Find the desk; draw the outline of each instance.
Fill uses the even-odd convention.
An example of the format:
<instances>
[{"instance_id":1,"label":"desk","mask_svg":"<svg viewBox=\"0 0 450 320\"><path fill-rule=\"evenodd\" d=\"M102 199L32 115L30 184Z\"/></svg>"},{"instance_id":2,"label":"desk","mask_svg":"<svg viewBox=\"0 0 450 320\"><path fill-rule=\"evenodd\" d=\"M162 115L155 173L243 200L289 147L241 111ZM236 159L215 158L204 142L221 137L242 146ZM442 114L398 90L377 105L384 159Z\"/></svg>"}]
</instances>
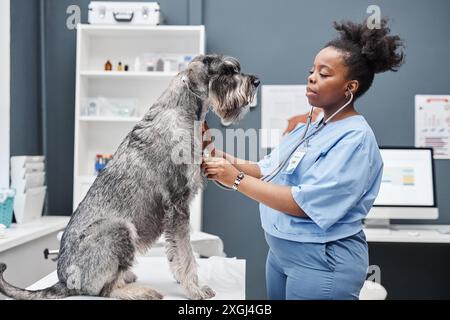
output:
<instances>
[{"instance_id":1,"label":"desk","mask_svg":"<svg viewBox=\"0 0 450 320\"><path fill-rule=\"evenodd\" d=\"M389 229L364 228L364 232L369 243L370 264L378 266L381 272L381 280L388 293L388 298L393 299L449 299L449 291L448 287L449 279L448 272L450 260L448 259L450 247L450 225L391 225Z\"/></svg>"},{"instance_id":2,"label":"desk","mask_svg":"<svg viewBox=\"0 0 450 320\"><path fill-rule=\"evenodd\" d=\"M232 299L241 300L245 299L245 260L232 258L216 257L212 257L207 259L197 259L198 265L198 272L200 284L207 284L217 293L213 299L220 300L228 300ZM148 286L158 291L164 295L164 299L171 300L180 300L187 299L180 284L176 283L170 271L166 257L137 257L137 263L132 269L138 277L137 283L144 286ZM50 274L26 289L33 290L43 289L50 286L58 281L56 271ZM99 299L105 300L106 298L83 296L67 297L66 299L84 300Z\"/></svg>"},{"instance_id":3,"label":"desk","mask_svg":"<svg viewBox=\"0 0 450 320\"><path fill-rule=\"evenodd\" d=\"M69 221L70 217L62 216L44 216L44 217L22 224L12 224L11 227L5 230L5 237L0 239L0 253L10 249L37 239L44 236L55 233L60 230L65 228Z\"/></svg>"},{"instance_id":4,"label":"desk","mask_svg":"<svg viewBox=\"0 0 450 320\"><path fill-rule=\"evenodd\" d=\"M10 228L6 229L5 238L0 239L0 261L5 263L9 266L5 273L5 277L12 283L20 287L24 287L33 283L56 268L53 261L44 259L44 249L49 249L58 248L59 244L56 235L61 230L67 225L70 217L45 216L41 218L22 224L12 224ZM29 263L32 262L32 267ZM0 301L2 296L0 294Z\"/></svg>"},{"instance_id":5,"label":"desk","mask_svg":"<svg viewBox=\"0 0 450 320\"><path fill-rule=\"evenodd\" d=\"M391 225L390 228L363 228L368 242L389 242L412 243L450 243L450 225Z\"/></svg>"},{"instance_id":6,"label":"desk","mask_svg":"<svg viewBox=\"0 0 450 320\"><path fill-rule=\"evenodd\" d=\"M10 228L6 229L5 238L0 239L0 261L6 263L9 267L5 273L8 281L20 287L26 287L40 279L56 268L56 263L49 259L45 261L44 256L44 249L54 250L59 248L58 240L61 239L62 231L66 226L70 219L68 216L45 216L41 218L22 224L12 224ZM214 256L225 256L223 242L218 236L202 232L195 232L191 234L191 244L194 250L198 255L207 257ZM161 237L152 247L148 255L155 256L165 256L164 241L164 237ZM30 268L29 261L33 261L33 268ZM3 298L0 294L0 300Z\"/></svg>"}]
</instances>

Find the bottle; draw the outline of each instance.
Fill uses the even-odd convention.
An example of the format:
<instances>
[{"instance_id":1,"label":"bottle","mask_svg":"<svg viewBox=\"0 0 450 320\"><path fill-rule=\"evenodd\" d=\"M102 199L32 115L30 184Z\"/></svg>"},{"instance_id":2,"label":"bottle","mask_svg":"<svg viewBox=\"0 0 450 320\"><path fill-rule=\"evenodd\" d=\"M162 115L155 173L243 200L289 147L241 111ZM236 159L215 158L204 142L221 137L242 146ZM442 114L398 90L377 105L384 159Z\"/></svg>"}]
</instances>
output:
<instances>
[{"instance_id":1,"label":"bottle","mask_svg":"<svg viewBox=\"0 0 450 320\"><path fill-rule=\"evenodd\" d=\"M121 62L119 62L117 67L117 71L123 71L123 67Z\"/></svg>"},{"instance_id":2,"label":"bottle","mask_svg":"<svg viewBox=\"0 0 450 320\"><path fill-rule=\"evenodd\" d=\"M156 67L156 71L161 71L159 72L165 71L164 68L164 62L162 58L160 58L157 60Z\"/></svg>"},{"instance_id":3,"label":"bottle","mask_svg":"<svg viewBox=\"0 0 450 320\"><path fill-rule=\"evenodd\" d=\"M107 60L107 62L106 62L104 67L105 71L111 71L112 69L112 65L110 61L111 60Z\"/></svg>"},{"instance_id":4,"label":"bottle","mask_svg":"<svg viewBox=\"0 0 450 320\"><path fill-rule=\"evenodd\" d=\"M98 173L102 170L103 166L102 156L101 154L97 154L96 157L95 165L95 169L96 173Z\"/></svg>"},{"instance_id":5,"label":"bottle","mask_svg":"<svg viewBox=\"0 0 450 320\"><path fill-rule=\"evenodd\" d=\"M137 56L134 63L134 71L136 72L140 72L141 70L141 63L140 58L141 57Z\"/></svg>"}]
</instances>

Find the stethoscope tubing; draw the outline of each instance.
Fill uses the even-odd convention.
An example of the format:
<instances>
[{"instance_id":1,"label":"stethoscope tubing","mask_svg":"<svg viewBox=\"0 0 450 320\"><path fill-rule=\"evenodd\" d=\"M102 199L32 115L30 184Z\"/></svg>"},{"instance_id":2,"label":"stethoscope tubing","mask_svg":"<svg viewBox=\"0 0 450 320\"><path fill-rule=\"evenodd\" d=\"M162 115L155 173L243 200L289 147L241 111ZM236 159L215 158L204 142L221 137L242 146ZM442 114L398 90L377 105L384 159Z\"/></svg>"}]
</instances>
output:
<instances>
[{"instance_id":1,"label":"stethoscope tubing","mask_svg":"<svg viewBox=\"0 0 450 320\"><path fill-rule=\"evenodd\" d=\"M308 115L307 121L304 132L300 140L295 146L289 153L287 157L270 173L260 178L261 181L269 182L273 180L279 173L289 160L295 151L306 141L307 141L323 129L332 118L340 112L352 102L353 98L353 94L351 90L349 90L350 95L350 99L341 107L326 120L324 121L323 117L317 126L317 129L308 135L307 134L311 123L314 106L312 106ZM233 190L233 189L215 180L214 179L214 183L219 187L225 190L229 191Z\"/></svg>"}]
</instances>

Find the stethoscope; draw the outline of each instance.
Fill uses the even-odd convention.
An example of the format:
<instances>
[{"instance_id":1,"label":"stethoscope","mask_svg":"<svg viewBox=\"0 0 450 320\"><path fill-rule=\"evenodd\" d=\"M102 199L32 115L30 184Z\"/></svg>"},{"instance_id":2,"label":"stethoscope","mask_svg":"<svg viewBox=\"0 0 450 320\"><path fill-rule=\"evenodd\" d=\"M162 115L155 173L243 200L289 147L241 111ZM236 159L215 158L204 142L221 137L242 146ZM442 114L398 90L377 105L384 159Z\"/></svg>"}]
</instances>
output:
<instances>
[{"instance_id":1,"label":"stethoscope","mask_svg":"<svg viewBox=\"0 0 450 320\"><path fill-rule=\"evenodd\" d=\"M316 130L312 132L308 135L309 128L311 124L312 117L314 106L312 106L308 115L305 130L300 139L298 143L292 148L288 154L280 164L270 173L260 178L261 181L269 182L277 176L281 170L287 163L296 150L306 141L307 141L321 131L327 124L334 117L351 103L353 99L353 94L351 90L347 90L350 94L350 99L327 119L326 120L322 119L316 127ZM234 190L233 189L215 180L214 179L214 183L221 188L228 191Z\"/></svg>"},{"instance_id":2,"label":"stethoscope","mask_svg":"<svg viewBox=\"0 0 450 320\"><path fill-rule=\"evenodd\" d=\"M289 160L295 151L306 141L307 141L314 136L323 129L332 118L340 112L352 102L353 98L353 94L351 90L348 90L350 94L350 99L341 107L327 119L325 120L322 118L318 125L316 130L308 135L307 136L311 122L314 108L312 105L308 116L305 130L301 137L299 142L295 146L288 154L282 162L270 173L260 178L260 179L264 181L269 182L275 178L281 170L286 164Z\"/></svg>"}]
</instances>

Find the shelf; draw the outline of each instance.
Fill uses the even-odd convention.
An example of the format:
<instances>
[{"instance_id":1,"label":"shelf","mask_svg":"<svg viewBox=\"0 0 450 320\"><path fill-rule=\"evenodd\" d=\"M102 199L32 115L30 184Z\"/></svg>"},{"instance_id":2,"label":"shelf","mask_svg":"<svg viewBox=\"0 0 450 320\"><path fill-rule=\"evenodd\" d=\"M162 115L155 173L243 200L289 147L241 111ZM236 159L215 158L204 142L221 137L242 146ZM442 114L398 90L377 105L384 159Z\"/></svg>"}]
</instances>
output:
<instances>
[{"instance_id":1,"label":"shelf","mask_svg":"<svg viewBox=\"0 0 450 320\"><path fill-rule=\"evenodd\" d=\"M89 185L89 188L92 185L97 177L97 175L81 175L76 177L77 181L81 184Z\"/></svg>"},{"instance_id":2,"label":"shelf","mask_svg":"<svg viewBox=\"0 0 450 320\"><path fill-rule=\"evenodd\" d=\"M15 247L34 240L52 233L65 228L69 221L70 217L64 216L65 217L51 216L44 216L44 217L22 224L12 224L10 228L6 229L6 238L0 240L0 252L2 252Z\"/></svg>"},{"instance_id":3,"label":"shelf","mask_svg":"<svg viewBox=\"0 0 450 320\"><path fill-rule=\"evenodd\" d=\"M156 71L146 72L141 72L119 71L81 71L80 74L82 77L86 77L92 79L141 79L169 79L175 77L179 72L160 72Z\"/></svg>"},{"instance_id":4,"label":"shelf","mask_svg":"<svg viewBox=\"0 0 450 320\"><path fill-rule=\"evenodd\" d=\"M112 117L92 116L80 116L79 119L80 121L91 122L115 122L136 123L142 119L139 117Z\"/></svg>"},{"instance_id":5,"label":"shelf","mask_svg":"<svg viewBox=\"0 0 450 320\"><path fill-rule=\"evenodd\" d=\"M178 26L174 25L168 26L169 25L160 26L126 25L128 26L120 25L91 25L85 24L83 25L78 25L78 30L83 30L84 34L88 35L99 36L113 36L115 37L126 34L138 35L152 33L152 34L171 35L183 36L190 35L196 35L199 31L204 32L204 26Z\"/></svg>"},{"instance_id":6,"label":"shelf","mask_svg":"<svg viewBox=\"0 0 450 320\"><path fill-rule=\"evenodd\" d=\"M97 154L114 154L129 133L167 89L170 82L180 72L142 71L136 70L146 70L145 61L141 61L142 69L134 69L136 57L142 57L146 54L175 55L188 55L193 57L198 55L205 54L205 26L199 26L89 25L79 24L77 28L76 81L74 147L74 182L73 209L76 209L88 191L95 179L95 160ZM88 100L103 97L107 99L135 99L137 108L135 114L141 117L124 117L116 116L112 113L101 112L104 108L100 105L98 114L103 116L90 116L84 111ZM202 195L200 191L191 205L191 223L194 230L199 231L201 227L202 203ZM130 67L127 71L117 71L117 66L119 62ZM104 65L109 59L114 67L111 71L104 71Z\"/></svg>"},{"instance_id":7,"label":"shelf","mask_svg":"<svg viewBox=\"0 0 450 320\"><path fill-rule=\"evenodd\" d=\"M83 176L78 176L78 180L83 183L93 183L95 180L97 176L95 175L81 175Z\"/></svg>"}]
</instances>

